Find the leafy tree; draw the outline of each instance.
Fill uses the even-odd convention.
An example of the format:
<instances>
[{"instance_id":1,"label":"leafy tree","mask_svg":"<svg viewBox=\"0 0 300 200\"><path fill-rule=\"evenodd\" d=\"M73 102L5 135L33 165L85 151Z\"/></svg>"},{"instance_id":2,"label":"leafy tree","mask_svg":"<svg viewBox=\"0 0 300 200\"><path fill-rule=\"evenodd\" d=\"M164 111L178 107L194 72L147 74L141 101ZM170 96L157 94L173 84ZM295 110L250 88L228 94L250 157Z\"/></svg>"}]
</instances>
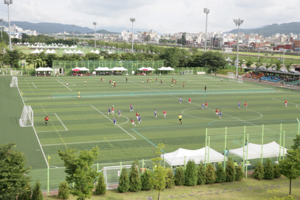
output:
<instances>
[{"instance_id":1,"label":"leafy tree","mask_svg":"<svg viewBox=\"0 0 300 200\"><path fill-rule=\"evenodd\" d=\"M216 179L215 169L213 165L210 163L206 166L205 176L206 180L206 184L208 184L215 183Z\"/></svg>"},{"instance_id":2,"label":"leafy tree","mask_svg":"<svg viewBox=\"0 0 300 200\"><path fill-rule=\"evenodd\" d=\"M264 167L264 179L270 180L274 179L274 169L270 159L267 159L267 161Z\"/></svg>"},{"instance_id":3,"label":"leafy tree","mask_svg":"<svg viewBox=\"0 0 300 200\"><path fill-rule=\"evenodd\" d=\"M264 169L263 165L259 162L255 168L254 170L253 177L259 180L262 180L264 177Z\"/></svg>"},{"instance_id":4,"label":"leafy tree","mask_svg":"<svg viewBox=\"0 0 300 200\"><path fill-rule=\"evenodd\" d=\"M70 192L69 190L69 186L67 182L65 181L63 182L61 182L59 186L58 197L61 199L68 199L69 197Z\"/></svg>"},{"instance_id":5,"label":"leafy tree","mask_svg":"<svg viewBox=\"0 0 300 200\"><path fill-rule=\"evenodd\" d=\"M280 172L280 168L278 164L274 164L273 168L274 170L274 178L280 178L281 174Z\"/></svg>"},{"instance_id":6,"label":"leafy tree","mask_svg":"<svg viewBox=\"0 0 300 200\"><path fill-rule=\"evenodd\" d=\"M297 138L293 139L294 143L295 144L290 147L294 150L299 149L300 149L300 135L296 135L296 137Z\"/></svg>"},{"instance_id":7,"label":"leafy tree","mask_svg":"<svg viewBox=\"0 0 300 200\"><path fill-rule=\"evenodd\" d=\"M147 40L147 42L151 40L151 39L150 35L147 35L145 39L146 42Z\"/></svg>"},{"instance_id":8,"label":"leafy tree","mask_svg":"<svg viewBox=\"0 0 300 200\"><path fill-rule=\"evenodd\" d=\"M205 184L205 179L206 181L205 176L205 170L203 162L201 161L197 168L197 185L201 185Z\"/></svg>"},{"instance_id":9,"label":"leafy tree","mask_svg":"<svg viewBox=\"0 0 300 200\"><path fill-rule=\"evenodd\" d=\"M223 68L226 66L226 62L223 55L220 53L218 52L208 51L199 56L200 59L194 59L194 62L198 62L198 66L203 67L208 67L210 70L215 72L216 71L221 68Z\"/></svg>"},{"instance_id":10,"label":"leafy tree","mask_svg":"<svg viewBox=\"0 0 300 200\"><path fill-rule=\"evenodd\" d=\"M180 186L185 184L185 179L184 168L182 167L180 167L176 169L175 178L175 184L176 186Z\"/></svg>"},{"instance_id":11,"label":"leafy tree","mask_svg":"<svg viewBox=\"0 0 300 200\"><path fill-rule=\"evenodd\" d=\"M197 170L195 162L193 160L189 160L186 167L185 174L185 186L195 186L197 183Z\"/></svg>"},{"instance_id":12,"label":"leafy tree","mask_svg":"<svg viewBox=\"0 0 300 200\"><path fill-rule=\"evenodd\" d=\"M101 172L100 171L98 180L97 185L95 190L95 194L98 195L102 195L106 193L106 187L105 180L103 174L103 172Z\"/></svg>"},{"instance_id":13,"label":"leafy tree","mask_svg":"<svg viewBox=\"0 0 300 200\"><path fill-rule=\"evenodd\" d=\"M250 58L249 57L246 61L245 65L249 68L249 66L250 68L253 63L252 59Z\"/></svg>"},{"instance_id":14,"label":"leafy tree","mask_svg":"<svg viewBox=\"0 0 300 200\"><path fill-rule=\"evenodd\" d=\"M2 31L2 35L3 39L2 40L0 36L0 41L2 44L2 42L7 45L9 45L9 35L4 31Z\"/></svg>"},{"instance_id":15,"label":"leafy tree","mask_svg":"<svg viewBox=\"0 0 300 200\"><path fill-rule=\"evenodd\" d=\"M224 170L222 166L222 164L218 163L216 173L216 183L221 183L226 181L226 175Z\"/></svg>"},{"instance_id":16,"label":"leafy tree","mask_svg":"<svg viewBox=\"0 0 300 200\"><path fill-rule=\"evenodd\" d=\"M166 185L167 169L163 167L160 164L153 169L151 182L154 186L154 187L158 192L158 200L160 199L160 193L164 188L165 190Z\"/></svg>"},{"instance_id":17,"label":"leafy tree","mask_svg":"<svg viewBox=\"0 0 300 200\"><path fill-rule=\"evenodd\" d=\"M263 65L263 58L261 56L256 63L256 66L259 67Z\"/></svg>"},{"instance_id":18,"label":"leafy tree","mask_svg":"<svg viewBox=\"0 0 300 200\"><path fill-rule=\"evenodd\" d=\"M139 174L138 165L137 167L137 162L133 162L130 170L129 181L130 188L128 189L132 192L136 192L141 190L141 182Z\"/></svg>"},{"instance_id":19,"label":"leafy tree","mask_svg":"<svg viewBox=\"0 0 300 200\"><path fill-rule=\"evenodd\" d=\"M153 164L155 167L160 165L161 160L162 161L161 155L163 152L163 148L166 146L162 143L161 143L157 145L157 148L155 153L156 157L151 159L151 160L153 163Z\"/></svg>"},{"instance_id":20,"label":"leafy tree","mask_svg":"<svg viewBox=\"0 0 300 200\"><path fill-rule=\"evenodd\" d=\"M39 181L37 181L34 188L33 187L32 196L31 200L43 200L43 196L40 186L41 188L41 185Z\"/></svg>"},{"instance_id":21,"label":"leafy tree","mask_svg":"<svg viewBox=\"0 0 300 200\"><path fill-rule=\"evenodd\" d=\"M287 155L286 153L287 159L284 160L279 162L280 169L281 174L282 174L290 180L289 191L289 195L291 195L291 188L292 180L295 179L299 178L300 174L300 161L299 163L300 157L300 150L298 149L294 150L287 150Z\"/></svg>"},{"instance_id":22,"label":"leafy tree","mask_svg":"<svg viewBox=\"0 0 300 200\"><path fill-rule=\"evenodd\" d=\"M17 195L25 193L28 191L27 185L31 179L27 175L29 172L29 168L26 168L26 162L24 154L19 151L14 149L15 145L13 142L8 144L0 145L0 199L15 199Z\"/></svg>"},{"instance_id":23,"label":"leafy tree","mask_svg":"<svg viewBox=\"0 0 300 200\"><path fill-rule=\"evenodd\" d=\"M275 63L275 68L278 72L279 71L281 67L281 63L278 59Z\"/></svg>"},{"instance_id":24,"label":"leafy tree","mask_svg":"<svg viewBox=\"0 0 300 200\"><path fill-rule=\"evenodd\" d=\"M27 183L26 187L25 185L25 191L24 191L19 195L18 196L18 200L30 200L31 198L31 192L32 194L30 183Z\"/></svg>"},{"instance_id":25,"label":"leafy tree","mask_svg":"<svg viewBox=\"0 0 300 200\"><path fill-rule=\"evenodd\" d=\"M235 180L235 176L236 174L235 169L232 158L229 158L226 164L225 175L226 173L226 182L233 182Z\"/></svg>"},{"instance_id":26,"label":"leafy tree","mask_svg":"<svg viewBox=\"0 0 300 200\"><path fill-rule=\"evenodd\" d=\"M289 71L291 71L292 63L292 61L287 60L285 64L286 69Z\"/></svg>"},{"instance_id":27,"label":"leafy tree","mask_svg":"<svg viewBox=\"0 0 300 200\"><path fill-rule=\"evenodd\" d=\"M74 187L71 187L70 193L75 196L77 196L79 200L82 200L86 198L90 198L92 194L92 191L94 188L93 180L98 176L98 174L95 169L91 167L93 164L99 153L99 147L94 147L89 151L87 150L81 151L77 155L77 149L71 149L69 148L65 151L58 150L59 155L64 162L64 166L67 167L65 171L67 174L66 180L68 184L74 183Z\"/></svg>"},{"instance_id":28,"label":"leafy tree","mask_svg":"<svg viewBox=\"0 0 300 200\"><path fill-rule=\"evenodd\" d=\"M241 181L242 180L244 175L243 171L242 166L237 166L236 169L236 176L235 181Z\"/></svg>"},{"instance_id":29,"label":"leafy tree","mask_svg":"<svg viewBox=\"0 0 300 200\"><path fill-rule=\"evenodd\" d=\"M167 168L166 171L167 169L166 180L166 188L171 188L175 185L174 174L171 168Z\"/></svg>"},{"instance_id":30,"label":"leafy tree","mask_svg":"<svg viewBox=\"0 0 300 200\"><path fill-rule=\"evenodd\" d=\"M128 191L130 187L129 183L129 179L127 169L125 168L123 168L119 179L119 183L118 190L120 193L124 193Z\"/></svg>"},{"instance_id":31,"label":"leafy tree","mask_svg":"<svg viewBox=\"0 0 300 200\"><path fill-rule=\"evenodd\" d=\"M141 176L141 178L142 190L145 191L153 189L153 185L151 183L151 174L149 170L146 170Z\"/></svg>"},{"instance_id":32,"label":"leafy tree","mask_svg":"<svg viewBox=\"0 0 300 200\"><path fill-rule=\"evenodd\" d=\"M187 41L186 40L186 33L183 33L182 36L181 40L182 44L181 42L182 45L186 45Z\"/></svg>"}]
</instances>

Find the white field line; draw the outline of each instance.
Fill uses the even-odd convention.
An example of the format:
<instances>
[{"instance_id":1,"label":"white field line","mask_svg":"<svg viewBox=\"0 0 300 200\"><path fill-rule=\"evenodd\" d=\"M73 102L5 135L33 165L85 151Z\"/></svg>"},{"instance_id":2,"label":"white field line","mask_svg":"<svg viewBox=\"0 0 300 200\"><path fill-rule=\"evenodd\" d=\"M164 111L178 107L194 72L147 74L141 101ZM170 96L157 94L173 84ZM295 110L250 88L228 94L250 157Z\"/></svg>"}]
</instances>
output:
<instances>
[{"instance_id":1,"label":"white field line","mask_svg":"<svg viewBox=\"0 0 300 200\"><path fill-rule=\"evenodd\" d=\"M81 144L96 143L107 143L107 141L111 142L122 141L129 140L133 140L131 139L122 139L118 140L110 140L94 141L82 142L66 143L50 144L46 144L41 146L56 146L63 145L67 144L65 145Z\"/></svg>"},{"instance_id":2,"label":"white field line","mask_svg":"<svg viewBox=\"0 0 300 200\"><path fill-rule=\"evenodd\" d=\"M39 139L37 135L37 133L34 126L32 126L38 142L44 157L47 167L49 168L49 164L46 157L43 149ZM18 86L17 87L18 91L21 98L24 106L25 106L25 103L22 96Z\"/></svg>"},{"instance_id":3,"label":"white field line","mask_svg":"<svg viewBox=\"0 0 300 200\"><path fill-rule=\"evenodd\" d=\"M67 131L69 130L67 128L61 120L55 112L55 114L56 116L61 123L64 127L66 130Z\"/></svg>"},{"instance_id":4,"label":"white field line","mask_svg":"<svg viewBox=\"0 0 300 200\"><path fill-rule=\"evenodd\" d=\"M32 83L35 88L37 88L33 82Z\"/></svg>"},{"instance_id":5,"label":"white field line","mask_svg":"<svg viewBox=\"0 0 300 200\"><path fill-rule=\"evenodd\" d=\"M104 114L99 110L92 105L90 106L93 107L93 108L104 116L112 122L113 122L112 119L109 118L109 117ZM133 136L119 125L115 125L117 126L121 129L126 133L129 135L135 140L136 138Z\"/></svg>"},{"instance_id":6,"label":"white field line","mask_svg":"<svg viewBox=\"0 0 300 200\"><path fill-rule=\"evenodd\" d=\"M62 131L68 131L66 130L56 130L58 131L52 130L54 131L37 131L37 133L42 133L49 132L53 132L57 133L57 131L61 132ZM42 146L43 146L43 145L42 144Z\"/></svg>"},{"instance_id":7,"label":"white field line","mask_svg":"<svg viewBox=\"0 0 300 200\"><path fill-rule=\"evenodd\" d=\"M125 117L127 120L127 121L119 125L123 125L129 122L129 118L123 115L121 115L121 117Z\"/></svg>"},{"instance_id":8,"label":"white field line","mask_svg":"<svg viewBox=\"0 0 300 200\"><path fill-rule=\"evenodd\" d=\"M57 79L58 82L71 91L73 91L71 89L64 84L58 80Z\"/></svg>"}]
</instances>

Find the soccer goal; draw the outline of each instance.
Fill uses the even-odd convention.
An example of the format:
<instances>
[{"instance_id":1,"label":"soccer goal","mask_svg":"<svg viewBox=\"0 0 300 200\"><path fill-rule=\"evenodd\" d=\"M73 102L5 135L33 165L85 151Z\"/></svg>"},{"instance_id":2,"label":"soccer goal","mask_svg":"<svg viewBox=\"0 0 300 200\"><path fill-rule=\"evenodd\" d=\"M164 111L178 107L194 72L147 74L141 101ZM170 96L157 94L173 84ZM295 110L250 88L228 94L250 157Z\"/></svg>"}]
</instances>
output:
<instances>
[{"instance_id":1,"label":"soccer goal","mask_svg":"<svg viewBox=\"0 0 300 200\"><path fill-rule=\"evenodd\" d=\"M11 70L10 73L11 71L11 76L22 76L22 71L20 70Z\"/></svg>"},{"instance_id":2,"label":"soccer goal","mask_svg":"<svg viewBox=\"0 0 300 200\"><path fill-rule=\"evenodd\" d=\"M193 70L184 70L184 74L186 75L189 74L193 74Z\"/></svg>"},{"instance_id":3,"label":"soccer goal","mask_svg":"<svg viewBox=\"0 0 300 200\"><path fill-rule=\"evenodd\" d=\"M11 87L17 87L18 85L18 78L15 76L13 76L11 80L10 88Z\"/></svg>"},{"instance_id":4,"label":"soccer goal","mask_svg":"<svg viewBox=\"0 0 300 200\"><path fill-rule=\"evenodd\" d=\"M243 83L243 77L242 76L238 76L238 83Z\"/></svg>"},{"instance_id":5,"label":"soccer goal","mask_svg":"<svg viewBox=\"0 0 300 200\"><path fill-rule=\"evenodd\" d=\"M103 173L107 189L117 189L119 184L119 178L121 174L120 166L111 166L107 167L104 167L103 169ZM131 165L122 165L122 168L130 169L131 167Z\"/></svg>"},{"instance_id":6,"label":"soccer goal","mask_svg":"<svg viewBox=\"0 0 300 200\"><path fill-rule=\"evenodd\" d=\"M231 72L229 72L228 71L227 76L229 79L229 81L235 81L236 79L235 78L235 74Z\"/></svg>"},{"instance_id":7,"label":"soccer goal","mask_svg":"<svg viewBox=\"0 0 300 200\"><path fill-rule=\"evenodd\" d=\"M23 108L22 115L21 113L21 118L19 120L19 125L22 127L29 127L34 125L34 114L32 109L31 106L26 106L26 104Z\"/></svg>"}]
</instances>

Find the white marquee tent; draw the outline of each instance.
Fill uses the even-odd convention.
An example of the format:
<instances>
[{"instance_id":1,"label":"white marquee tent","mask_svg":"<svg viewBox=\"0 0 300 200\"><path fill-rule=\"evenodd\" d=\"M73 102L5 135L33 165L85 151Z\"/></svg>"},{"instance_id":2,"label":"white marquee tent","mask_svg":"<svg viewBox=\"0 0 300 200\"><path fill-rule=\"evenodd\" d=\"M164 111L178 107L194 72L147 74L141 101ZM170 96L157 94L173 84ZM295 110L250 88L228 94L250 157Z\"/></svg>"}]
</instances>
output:
<instances>
[{"instance_id":1,"label":"white marquee tent","mask_svg":"<svg viewBox=\"0 0 300 200\"><path fill-rule=\"evenodd\" d=\"M173 71L176 70L170 67L162 67L157 69L160 71Z\"/></svg>"},{"instance_id":2,"label":"white marquee tent","mask_svg":"<svg viewBox=\"0 0 300 200\"><path fill-rule=\"evenodd\" d=\"M96 71L110 71L112 70L107 67L99 67L94 70Z\"/></svg>"},{"instance_id":3,"label":"white marquee tent","mask_svg":"<svg viewBox=\"0 0 300 200\"><path fill-rule=\"evenodd\" d=\"M205 147L203 147L203 148L195 150L191 150L180 148L174 152L168 153L161 155L162 159L163 157L167 163L172 166L184 165L184 161L185 159L187 163L190 160L194 160L196 164L200 164L200 161L205 161ZM224 156L220 153L211 148L207 147L209 151L209 162L223 162L224 160Z\"/></svg>"},{"instance_id":4,"label":"white marquee tent","mask_svg":"<svg viewBox=\"0 0 300 200\"><path fill-rule=\"evenodd\" d=\"M114 71L128 71L126 68L122 67L115 67L110 70Z\"/></svg>"},{"instance_id":5,"label":"white marquee tent","mask_svg":"<svg viewBox=\"0 0 300 200\"><path fill-rule=\"evenodd\" d=\"M245 155L246 157L247 149L248 147L248 160L254 159L261 158L261 155L264 158L279 157L279 153L281 150L281 156L285 155L287 151L287 149L281 146L274 141L273 142L263 145L263 151L261 151L262 149L262 145L261 145L250 143L245 146ZM232 154L237 156L241 158L243 158L243 147L241 147L241 148L229 150L229 154Z\"/></svg>"},{"instance_id":6,"label":"white marquee tent","mask_svg":"<svg viewBox=\"0 0 300 200\"><path fill-rule=\"evenodd\" d=\"M36 71L53 71L53 69L49 67L40 67L36 69L34 70Z\"/></svg>"}]
</instances>

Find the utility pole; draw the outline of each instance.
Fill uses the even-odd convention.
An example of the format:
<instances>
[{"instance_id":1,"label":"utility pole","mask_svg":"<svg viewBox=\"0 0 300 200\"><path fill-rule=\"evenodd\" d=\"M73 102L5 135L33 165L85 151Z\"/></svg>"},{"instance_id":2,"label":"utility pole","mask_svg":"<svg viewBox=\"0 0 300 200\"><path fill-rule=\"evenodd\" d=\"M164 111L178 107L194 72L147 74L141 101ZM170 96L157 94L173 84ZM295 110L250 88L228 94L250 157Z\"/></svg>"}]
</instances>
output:
<instances>
[{"instance_id":1,"label":"utility pole","mask_svg":"<svg viewBox=\"0 0 300 200\"><path fill-rule=\"evenodd\" d=\"M3 28L3 24L2 26L3 22L3 19L0 19L1 25L1 40L3 40L2 30Z\"/></svg>"},{"instance_id":2,"label":"utility pole","mask_svg":"<svg viewBox=\"0 0 300 200\"><path fill-rule=\"evenodd\" d=\"M73 26L73 45L75 45L75 40L74 36L75 30L74 32L75 28L75 25L71 25Z\"/></svg>"},{"instance_id":3,"label":"utility pole","mask_svg":"<svg viewBox=\"0 0 300 200\"><path fill-rule=\"evenodd\" d=\"M135 22L135 18L130 18L130 20L132 23L132 54L133 52L133 23Z\"/></svg>"},{"instance_id":4,"label":"utility pole","mask_svg":"<svg viewBox=\"0 0 300 200\"><path fill-rule=\"evenodd\" d=\"M239 58L238 60L239 45L239 28L241 24L242 24L244 20L239 19L235 19L233 20L236 25L237 27L238 25L238 32L237 47L237 53L236 68L236 79L238 76L238 64Z\"/></svg>"},{"instance_id":5,"label":"utility pole","mask_svg":"<svg viewBox=\"0 0 300 200\"><path fill-rule=\"evenodd\" d=\"M204 12L206 15L206 20L205 35L205 51L206 53L207 45L207 27L208 19L208 15L210 11L208 8L204 8Z\"/></svg>"},{"instance_id":6,"label":"utility pole","mask_svg":"<svg viewBox=\"0 0 300 200\"><path fill-rule=\"evenodd\" d=\"M8 12L8 21L9 35L9 49L12 50L11 41L11 32L10 25L9 10L9 5L13 3L13 0L4 0L4 4L7 4Z\"/></svg>"}]
</instances>

